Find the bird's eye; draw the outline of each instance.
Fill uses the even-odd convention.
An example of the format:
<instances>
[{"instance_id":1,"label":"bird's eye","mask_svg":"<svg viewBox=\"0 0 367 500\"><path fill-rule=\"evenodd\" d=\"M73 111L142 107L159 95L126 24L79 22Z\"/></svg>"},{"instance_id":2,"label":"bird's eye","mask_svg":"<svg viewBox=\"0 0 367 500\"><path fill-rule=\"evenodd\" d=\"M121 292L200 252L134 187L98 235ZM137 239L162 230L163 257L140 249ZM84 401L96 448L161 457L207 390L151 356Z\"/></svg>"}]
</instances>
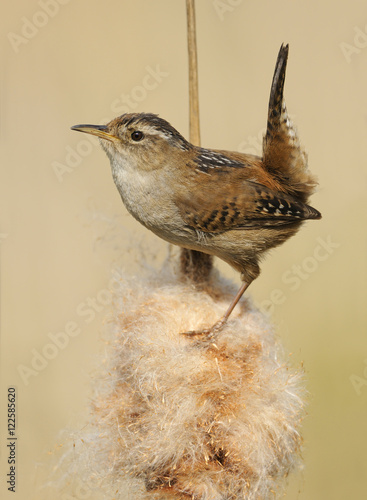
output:
<instances>
[{"instance_id":1,"label":"bird's eye","mask_svg":"<svg viewBox=\"0 0 367 500\"><path fill-rule=\"evenodd\" d=\"M139 131L134 131L131 135L132 140L137 142L141 141L144 137L144 136L143 132Z\"/></svg>"}]
</instances>

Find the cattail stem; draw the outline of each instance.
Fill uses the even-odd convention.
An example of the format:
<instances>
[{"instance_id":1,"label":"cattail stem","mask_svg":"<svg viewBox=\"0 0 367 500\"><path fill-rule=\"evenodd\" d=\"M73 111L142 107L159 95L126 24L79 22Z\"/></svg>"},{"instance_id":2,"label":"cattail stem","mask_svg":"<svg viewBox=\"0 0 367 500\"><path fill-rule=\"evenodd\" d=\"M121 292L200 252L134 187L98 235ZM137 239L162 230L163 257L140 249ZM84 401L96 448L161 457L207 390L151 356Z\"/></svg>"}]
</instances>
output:
<instances>
[{"instance_id":1,"label":"cattail stem","mask_svg":"<svg viewBox=\"0 0 367 500\"><path fill-rule=\"evenodd\" d=\"M186 0L187 22L188 53L189 71L189 125L190 127L189 132L190 142L200 147L200 129L199 106L198 79L198 68L197 51L196 30L195 7L195 0Z\"/></svg>"},{"instance_id":2,"label":"cattail stem","mask_svg":"<svg viewBox=\"0 0 367 500\"><path fill-rule=\"evenodd\" d=\"M197 43L196 38L195 0L186 0L187 24L188 54L189 78L189 134L190 142L196 146L200 146L200 129L199 106L198 77ZM192 281L196 283L206 281L211 273L213 257L212 256L196 251L182 248L181 253L180 265L182 274L187 277Z\"/></svg>"}]
</instances>

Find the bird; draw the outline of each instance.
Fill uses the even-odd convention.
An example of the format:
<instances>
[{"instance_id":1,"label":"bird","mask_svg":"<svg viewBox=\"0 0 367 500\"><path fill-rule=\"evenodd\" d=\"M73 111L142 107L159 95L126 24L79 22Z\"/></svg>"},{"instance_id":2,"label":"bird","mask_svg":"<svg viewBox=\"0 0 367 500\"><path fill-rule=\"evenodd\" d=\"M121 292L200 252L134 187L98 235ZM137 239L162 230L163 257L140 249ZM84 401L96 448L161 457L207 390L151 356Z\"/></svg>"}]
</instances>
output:
<instances>
[{"instance_id":1,"label":"bird","mask_svg":"<svg viewBox=\"0 0 367 500\"><path fill-rule=\"evenodd\" d=\"M110 161L113 179L125 206L132 216L148 229L166 241L187 249L199 251L220 258L241 273L242 284L225 313L215 324L200 330L184 332L189 335L212 335L222 329L236 305L248 287L260 274L260 260L268 250L280 245L296 233L306 220L322 218L320 212L306 203L318 184L315 177L310 171L306 153L301 144L296 130L288 114L283 94L289 46L282 44L277 57L270 93L266 131L263 140L262 156L218 149L208 149L191 144L167 121L153 113L126 113L112 120L106 125L75 125L71 129L97 136Z\"/></svg>"}]
</instances>

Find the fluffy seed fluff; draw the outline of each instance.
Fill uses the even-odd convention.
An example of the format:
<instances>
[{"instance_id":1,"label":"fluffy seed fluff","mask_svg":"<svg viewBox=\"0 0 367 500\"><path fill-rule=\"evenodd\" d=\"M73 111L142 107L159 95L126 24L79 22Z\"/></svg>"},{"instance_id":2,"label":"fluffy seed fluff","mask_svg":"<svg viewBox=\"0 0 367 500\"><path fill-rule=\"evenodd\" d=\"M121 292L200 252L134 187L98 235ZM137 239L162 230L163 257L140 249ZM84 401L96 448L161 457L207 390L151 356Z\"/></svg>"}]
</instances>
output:
<instances>
[{"instance_id":1,"label":"fluffy seed fluff","mask_svg":"<svg viewBox=\"0 0 367 500\"><path fill-rule=\"evenodd\" d=\"M151 274L148 278L128 278L115 275L113 310L106 324L107 333L105 355L95 382L96 388L93 400L89 428L74 445L73 465L81 478L83 462L85 485L98 484L99 498L126 500L171 499L221 500L277 498L283 479L290 470L300 465L299 455L301 440L299 429L304 411L302 373L290 367L266 317L252 305L249 299L243 301L226 326L215 338L189 337L180 333L213 323L225 310L234 289L216 277L201 290L179 280L167 270Z\"/></svg>"}]
</instances>

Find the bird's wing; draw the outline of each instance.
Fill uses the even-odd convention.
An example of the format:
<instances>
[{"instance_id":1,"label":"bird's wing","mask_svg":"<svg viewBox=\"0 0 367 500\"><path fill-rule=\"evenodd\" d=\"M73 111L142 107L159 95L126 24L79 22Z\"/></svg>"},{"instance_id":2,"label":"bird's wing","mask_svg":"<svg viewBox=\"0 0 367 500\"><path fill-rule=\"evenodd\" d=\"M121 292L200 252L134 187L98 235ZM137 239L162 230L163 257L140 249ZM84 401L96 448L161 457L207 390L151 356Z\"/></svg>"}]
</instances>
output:
<instances>
[{"instance_id":1,"label":"bird's wing","mask_svg":"<svg viewBox=\"0 0 367 500\"><path fill-rule=\"evenodd\" d=\"M284 183L289 184L288 191L297 195L301 198L306 199L308 195L312 193L316 184L315 180L308 170L307 165L307 155L302 147L296 130L291 120L288 115L283 94L287 62L288 54L288 45L282 45L279 52L273 77L269 102L267 128L263 143L263 165L266 170Z\"/></svg>"},{"instance_id":2,"label":"bird's wing","mask_svg":"<svg viewBox=\"0 0 367 500\"><path fill-rule=\"evenodd\" d=\"M219 183L208 184L194 193L180 194L175 201L182 217L187 225L194 229L209 233L217 233L235 229L242 229L260 227L273 227L301 221L307 219L315 219L320 218L319 212L311 207L286 194L274 191L260 184L249 181L242 181L241 185L235 189L230 185Z\"/></svg>"}]
</instances>

